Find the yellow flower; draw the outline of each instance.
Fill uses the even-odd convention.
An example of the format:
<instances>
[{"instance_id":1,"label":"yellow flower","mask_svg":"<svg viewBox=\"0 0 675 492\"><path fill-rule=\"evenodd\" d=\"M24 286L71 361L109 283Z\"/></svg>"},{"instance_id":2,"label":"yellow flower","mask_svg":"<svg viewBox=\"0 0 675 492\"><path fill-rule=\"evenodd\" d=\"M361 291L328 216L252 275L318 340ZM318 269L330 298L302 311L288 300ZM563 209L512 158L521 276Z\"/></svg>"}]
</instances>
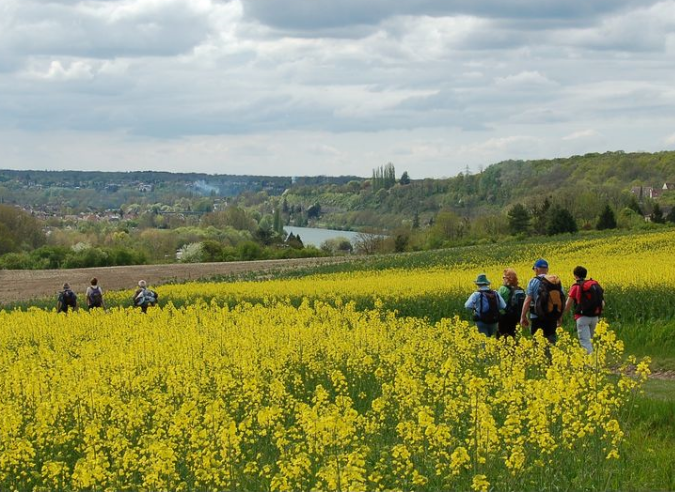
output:
<instances>
[{"instance_id":1,"label":"yellow flower","mask_svg":"<svg viewBox=\"0 0 675 492\"><path fill-rule=\"evenodd\" d=\"M480 474L474 476L472 481L472 485L471 487L473 491L480 492L488 492L490 485L490 483L485 475Z\"/></svg>"}]
</instances>

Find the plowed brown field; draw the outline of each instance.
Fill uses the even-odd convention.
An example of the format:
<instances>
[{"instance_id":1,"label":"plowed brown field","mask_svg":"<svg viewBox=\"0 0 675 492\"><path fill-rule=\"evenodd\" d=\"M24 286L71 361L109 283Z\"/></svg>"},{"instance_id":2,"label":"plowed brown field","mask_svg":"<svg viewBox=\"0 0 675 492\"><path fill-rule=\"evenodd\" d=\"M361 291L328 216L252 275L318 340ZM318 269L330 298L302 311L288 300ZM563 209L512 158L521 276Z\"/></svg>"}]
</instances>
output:
<instances>
[{"instance_id":1,"label":"plowed brown field","mask_svg":"<svg viewBox=\"0 0 675 492\"><path fill-rule=\"evenodd\" d=\"M84 292L92 277L97 277L101 286L105 291L129 289L135 288L139 279L145 279L151 286L173 281L197 280L216 275L235 275L253 273L263 275L267 273L317 265L349 261L350 257L322 257L320 258L311 258L238 262L182 264L148 265L60 270L0 270L0 304L4 304L55 295L61 290L63 282L68 282L76 293Z\"/></svg>"}]
</instances>

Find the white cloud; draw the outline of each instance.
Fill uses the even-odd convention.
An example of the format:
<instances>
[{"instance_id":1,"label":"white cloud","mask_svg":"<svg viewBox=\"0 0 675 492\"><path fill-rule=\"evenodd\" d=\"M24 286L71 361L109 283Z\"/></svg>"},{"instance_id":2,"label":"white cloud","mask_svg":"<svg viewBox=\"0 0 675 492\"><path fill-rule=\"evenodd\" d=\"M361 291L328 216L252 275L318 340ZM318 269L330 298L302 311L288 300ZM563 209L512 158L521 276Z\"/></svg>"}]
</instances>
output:
<instances>
[{"instance_id":1,"label":"white cloud","mask_svg":"<svg viewBox=\"0 0 675 492\"><path fill-rule=\"evenodd\" d=\"M497 86L509 88L522 89L530 89L535 86L539 86L550 87L555 85L555 83L537 71L524 71L519 73L496 78L495 82Z\"/></svg>"},{"instance_id":2,"label":"white cloud","mask_svg":"<svg viewBox=\"0 0 675 492\"><path fill-rule=\"evenodd\" d=\"M569 141L583 139L593 138L599 136L598 131L591 129L576 131L563 137L562 136L562 140Z\"/></svg>"},{"instance_id":3,"label":"white cloud","mask_svg":"<svg viewBox=\"0 0 675 492\"><path fill-rule=\"evenodd\" d=\"M61 81L66 80L91 80L94 76L93 69L90 63L83 61L75 61L71 63L63 64L58 60L54 60L50 64L46 73L38 73L34 74L36 77Z\"/></svg>"}]
</instances>

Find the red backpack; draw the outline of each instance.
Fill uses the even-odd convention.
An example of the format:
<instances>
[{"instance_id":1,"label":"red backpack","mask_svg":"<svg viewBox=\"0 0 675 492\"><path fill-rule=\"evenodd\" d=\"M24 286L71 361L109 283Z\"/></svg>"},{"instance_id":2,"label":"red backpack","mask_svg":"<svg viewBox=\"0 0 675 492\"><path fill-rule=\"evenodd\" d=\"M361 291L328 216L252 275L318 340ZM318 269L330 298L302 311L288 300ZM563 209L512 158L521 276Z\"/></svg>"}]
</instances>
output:
<instances>
[{"instance_id":1,"label":"red backpack","mask_svg":"<svg viewBox=\"0 0 675 492\"><path fill-rule=\"evenodd\" d=\"M577 303L575 307L575 314L592 317L601 315L603 309L604 291L598 282L592 279L582 280L577 282L580 290L580 302Z\"/></svg>"}]
</instances>

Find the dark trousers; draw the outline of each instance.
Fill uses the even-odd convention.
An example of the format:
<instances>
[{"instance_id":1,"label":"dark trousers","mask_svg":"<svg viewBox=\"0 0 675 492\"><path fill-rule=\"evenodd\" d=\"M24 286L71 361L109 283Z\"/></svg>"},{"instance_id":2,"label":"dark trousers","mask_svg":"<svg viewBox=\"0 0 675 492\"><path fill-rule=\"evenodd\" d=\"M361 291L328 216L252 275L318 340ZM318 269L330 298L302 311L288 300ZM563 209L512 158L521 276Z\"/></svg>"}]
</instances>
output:
<instances>
[{"instance_id":1,"label":"dark trousers","mask_svg":"<svg viewBox=\"0 0 675 492\"><path fill-rule=\"evenodd\" d=\"M552 344L555 344L557 341L556 328L557 330L557 320L555 319L550 320L544 319L538 317L530 319L531 325L531 334L534 335L537 330L541 329L545 338Z\"/></svg>"},{"instance_id":2,"label":"dark trousers","mask_svg":"<svg viewBox=\"0 0 675 492\"><path fill-rule=\"evenodd\" d=\"M498 330L497 337L510 336L515 338L516 332L516 327L520 319L517 316L513 317L506 316L502 316L499 320Z\"/></svg>"}]
</instances>

